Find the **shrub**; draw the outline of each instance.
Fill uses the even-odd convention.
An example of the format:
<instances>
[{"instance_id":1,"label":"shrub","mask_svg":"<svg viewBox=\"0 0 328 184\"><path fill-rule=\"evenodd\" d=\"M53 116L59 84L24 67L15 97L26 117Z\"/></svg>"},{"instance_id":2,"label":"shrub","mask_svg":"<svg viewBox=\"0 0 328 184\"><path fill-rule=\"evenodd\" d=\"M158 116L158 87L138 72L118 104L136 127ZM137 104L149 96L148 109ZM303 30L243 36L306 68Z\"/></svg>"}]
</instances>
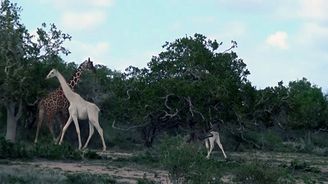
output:
<instances>
[{"instance_id":1,"label":"shrub","mask_svg":"<svg viewBox=\"0 0 328 184\"><path fill-rule=\"evenodd\" d=\"M311 140L314 145L319 147L322 148L327 148L328 146L328 140L327 142L328 137L328 133L324 132L323 133L319 132L317 133L315 133L311 134Z\"/></svg>"},{"instance_id":2,"label":"shrub","mask_svg":"<svg viewBox=\"0 0 328 184\"><path fill-rule=\"evenodd\" d=\"M137 184L155 184L155 181L153 181L143 178L145 179L138 179Z\"/></svg>"},{"instance_id":3,"label":"shrub","mask_svg":"<svg viewBox=\"0 0 328 184\"><path fill-rule=\"evenodd\" d=\"M0 158L4 159L13 158L24 158L22 159L31 158L36 158L59 159L68 159L79 160L83 158L96 159L102 158L97 154L98 153L88 150L84 152L77 150L68 144L59 145L55 145L51 143L47 144L39 144L28 147L25 144L21 143L12 143L7 141L2 137L0 137Z\"/></svg>"},{"instance_id":4,"label":"shrub","mask_svg":"<svg viewBox=\"0 0 328 184\"><path fill-rule=\"evenodd\" d=\"M85 173L75 173L71 174L67 174L66 176L67 178L67 183L71 183L88 184L92 183L103 184L101 183L106 184L116 183L116 181L112 178L106 175L100 175Z\"/></svg>"},{"instance_id":5,"label":"shrub","mask_svg":"<svg viewBox=\"0 0 328 184\"><path fill-rule=\"evenodd\" d=\"M32 151L34 157L52 159L70 159L77 160L82 159L82 152L73 148L68 144L59 145L49 144L41 144L43 145L37 144Z\"/></svg>"},{"instance_id":6,"label":"shrub","mask_svg":"<svg viewBox=\"0 0 328 184\"><path fill-rule=\"evenodd\" d=\"M31 156L31 155L23 144L17 143L15 144L11 142L8 142L4 137L0 137L0 158L30 158Z\"/></svg>"},{"instance_id":7,"label":"shrub","mask_svg":"<svg viewBox=\"0 0 328 184\"><path fill-rule=\"evenodd\" d=\"M162 142L159 147L160 155L160 162L163 167L169 171L170 178L173 182L182 183L211 183L220 178L222 174L219 168L220 162L213 160L206 160L204 152L200 150L198 146L191 144L184 143L180 137L176 137L172 138L165 138Z\"/></svg>"},{"instance_id":8,"label":"shrub","mask_svg":"<svg viewBox=\"0 0 328 184\"><path fill-rule=\"evenodd\" d=\"M228 178L228 182L247 183L295 183L293 177L288 174L288 168L280 167L269 162L265 162L256 160L248 163L242 160L238 160L231 158L227 160L223 161L212 159L206 159L203 147L200 149L196 145L184 143L180 137L175 137L173 138L167 138L163 140L159 147L160 156L159 159L162 166L169 172L170 178L173 183L221 183Z\"/></svg>"},{"instance_id":9,"label":"shrub","mask_svg":"<svg viewBox=\"0 0 328 184\"><path fill-rule=\"evenodd\" d=\"M309 172L318 173L321 171L319 169L315 167L311 167L307 162L297 160L297 159L293 160L292 160L289 167L294 173L297 169L298 170Z\"/></svg>"},{"instance_id":10,"label":"shrub","mask_svg":"<svg viewBox=\"0 0 328 184\"><path fill-rule=\"evenodd\" d=\"M266 131L258 132L254 131L250 131L245 135L247 139L251 140L252 141L258 145L262 147L260 148L264 150L274 151L272 150L281 151L285 148L284 147L283 142L281 137L275 132L270 130L268 130Z\"/></svg>"},{"instance_id":11,"label":"shrub","mask_svg":"<svg viewBox=\"0 0 328 184\"><path fill-rule=\"evenodd\" d=\"M242 164L238 167L236 167L234 173L235 171L236 176L235 180L239 182L254 184L259 183L257 184L268 183L266 184L273 183L279 183L279 181L284 181L289 180L290 177L290 181L294 179L288 174L288 170L283 168L278 168L278 167L271 164L272 163L266 162L254 161L254 162Z\"/></svg>"}]
</instances>

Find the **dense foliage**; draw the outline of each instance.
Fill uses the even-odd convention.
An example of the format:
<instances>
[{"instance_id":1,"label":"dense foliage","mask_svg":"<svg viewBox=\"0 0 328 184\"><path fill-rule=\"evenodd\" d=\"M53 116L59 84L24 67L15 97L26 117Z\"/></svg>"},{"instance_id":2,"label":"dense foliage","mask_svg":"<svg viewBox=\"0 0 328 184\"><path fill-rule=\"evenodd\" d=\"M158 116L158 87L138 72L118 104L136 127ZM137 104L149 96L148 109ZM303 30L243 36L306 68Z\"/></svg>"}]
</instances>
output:
<instances>
[{"instance_id":1,"label":"dense foliage","mask_svg":"<svg viewBox=\"0 0 328 184\"><path fill-rule=\"evenodd\" d=\"M220 129L232 144L231 149L238 149L241 144L248 145L257 148L270 147L270 139L279 142L283 142L296 139L294 131L300 131L311 133L328 131L328 103L327 98L320 88L312 84L305 78L284 84L280 82L275 86L257 90L247 78L250 73L244 61L238 57L236 51L237 43L233 40L229 49L222 48L222 43L207 38L199 33L192 36L186 36L164 44L162 52L152 57L146 68L139 68L130 65L124 72L114 71L103 65L96 65L96 73L85 75L77 90L84 98L94 102L102 109L101 121L107 135L111 126L122 132L131 131L129 141L136 143L141 140L147 146L152 146L157 137L165 132L170 135L190 135L190 141L202 138L209 129ZM58 82L53 80L47 81L43 80L47 72L54 67L58 68L66 77L72 74L77 67L76 63L65 63L60 56L70 53L62 45L70 36L57 29L55 25L42 24L37 31L37 35L31 35L20 21L20 8L8 0L4 0L1 5L0 24L0 81L1 129L7 127L6 138L13 141L17 135L12 132L17 129L21 132L20 136L30 138L34 132L26 129L26 124L32 124L36 114L36 106L30 105L44 96L48 91L58 87ZM267 142L258 142L259 136L269 131Z\"/></svg>"},{"instance_id":2,"label":"dense foliage","mask_svg":"<svg viewBox=\"0 0 328 184\"><path fill-rule=\"evenodd\" d=\"M133 163L168 170L171 181L178 183L220 183L224 180L246 183L296 183L303 180L306 184L328 179L320 175L320 169L311 166L305 161L294 160L288 161L279 159L279 163L272 162L267 158L250 160L234 157L232 151L256 150L310 153L319 156L328 156L328 98L318 86L312 84L305 78L287 83L279 82L275 86L258 89L247 78L250 73L245 62L236 54L237 42L231 40L231 48L221 48L222 44L201 34L193 34L163 44L163 51L151 58L146 67L142 68L130 66L123 72L112 70L94 61L96 69L94 73L85 73L75 91L101 108L100 121L109 149L140 150L149 147L154 147L141 154L136 154L129 158L107 158L106 163L120 162ZM40 133L46 134L37 145L31 145L35 132L34 127L37 111L37 102L50 91L59 87L58 80L43 80L51 68L57 68L67 80L77 67L77 63L65 63L61 57L70 53L62 44L72 38L52 24L43 24L37 30L36 35L32 35L20 21L21 8L7 0L2 0L0 10L0 159L57 159L64 160L99 159L104 158L91 150L84 151L76 150L76 135L75 128L71 126L72 131L68 130L64 146L53 145L47 129ZM9 169L0 174L0 180L9 183L33 183L37 180L52 183L116 183L111 177L103 175L60 173L45 173L13 172ZM219 130L224 147L228 154L228 160L206 159L204 149L196 142L204 140L210 130ZM88 133L88 123L80 121L82 141ZM89 147L98 149L100 141L95 135ZM137 183L154 183L144 178Z\"/></svg>"}]
</instances>

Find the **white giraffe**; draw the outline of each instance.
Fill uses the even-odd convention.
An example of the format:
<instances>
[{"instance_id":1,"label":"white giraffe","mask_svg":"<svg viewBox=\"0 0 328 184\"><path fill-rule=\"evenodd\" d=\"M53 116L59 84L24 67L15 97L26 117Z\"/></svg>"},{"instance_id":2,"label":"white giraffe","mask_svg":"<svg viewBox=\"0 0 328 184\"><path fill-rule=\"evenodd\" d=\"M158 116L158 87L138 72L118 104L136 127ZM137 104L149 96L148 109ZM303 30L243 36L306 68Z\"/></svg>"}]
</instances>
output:
<instances>
[{"instance_id":1,"label":"white giraffe","mask_svg":"<svg viewBox=\"0 0 328 184\"><path fill-rule=\"evenodd\" d=\"M65 79L56 69L52 69L47 76L46 79L57 77L63 90L65 96L68 100L70 103L70 105L68 109L69 113L69 117L67 121L67 122L63 128L62 133L60 140L59 145L61 145L64 136L67 129L73 120L75 125L79 143L79 148L80 150L82 146L81 141L79 124L78 123L78 119L84 120L87 119L89 120L89 136L84 146L83 145L83 149L86 148L94 132L94 127L96 128L101 138L101 139L103 146L103 151L105 151L106 147L103 135L103 129L100 127L98 119L100 109L93 103L89 102L85 100L78 94L72 91L70 87L67 84Z\"/></svg>"},{"instance_id":2,"label":"white giraffe","mask_svg":"<svg viewBox=\"0 0 328 184\"><path fill-rule=\"evenodd\" d=\"M210 134L212 134L212 136L207 138L205 141L205 145L207 149L208 153L206 157L208 160L209 158L211 153L214 147L215 143L217 143L221 150L225 158L227 158L220 140L219 133L215 131L211 131Z\"/></svg>"}]
</instances>

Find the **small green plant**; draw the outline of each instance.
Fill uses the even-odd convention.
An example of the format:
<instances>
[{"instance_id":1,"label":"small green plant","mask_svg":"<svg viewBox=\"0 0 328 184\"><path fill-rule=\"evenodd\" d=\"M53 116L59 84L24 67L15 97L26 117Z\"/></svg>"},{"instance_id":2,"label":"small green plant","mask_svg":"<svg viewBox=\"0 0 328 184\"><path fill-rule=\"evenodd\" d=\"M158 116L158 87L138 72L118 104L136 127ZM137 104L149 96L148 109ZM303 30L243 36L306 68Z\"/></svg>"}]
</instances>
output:
<instances>
[{"instance_id":1,"label":"small green plant","mask_svg":"<svg viewBox=\"0 0 328 184\"><path fill-rule=\"evenodd\" d=\"M157 154L153 153L149 150L148 150L144 152L142 152L136 155L131 157L130 160L136 163L141 164L151 165L155 165L159 163L158 156Z\"/></svg>"},{"instance_id":2,"label":"small green plant","mask_svg":"<svg viewBox=\"0 0 328 184\"><path fill-rule=\"evenodd\" d=\"M32 168L26 169L26 167L22 167L16 168L9 167L1 170L0 175L0 183L5 183L26 184L35 184L52 183L54 184L65 183L64 181L67 179L61 172L53 170L41 170Z\"/></svg>"},{"instance_id":3,"label":"small green plant","mask_svg":"<svg viewBox=\"0 0 328 184\"><path fill-rule=\"evenodd\" d=\"M155 182L144 178L145 179L139 179L137 180L137 184L155 184Z\"/></svg>"},{"instance_id":4,"label":"small green plant","mask_svg":"<svg viewBox=\"0 0 328 184\"><path fill-rule=\"evenodd\" d=\"M83 152L83 158L90 159L101 159L102 157L98 154L97 153L97 152L90 150L86 150L88 151Z\"/></svg>"},{"instance_id":5,"label":"small green plant","mask_svg":"<svg viewBox=\"0 0 328 184\"><path fill-rule=\"evenodd\" d=\"M297 159L293 160L292 160L289 167L294 172L298 170L303 171L317 173L321 172L320 171L319 169L315 167L311 167L307 162L297 160Z\"/></svg>"},{"instance_id":6,"label":"small green plant","mask_svg":"<svg viewBox=\"0 0 328 184\"><path fill-rule=\"evenodd\" d=\"M113 184L117 182L112 178L106 175L99 175L87 173L74 173L72 174L68 174L66 175L67 179L66 183L71 183L88 184L92 183L103 184Z\"/></svg>"},{"instance_id":7,"label":"small green plant","mask_svg":"<svg viewBox=\"0 0 328 184\"><path fill-rule=\"evenodd\" d=\"M247 139L248 139L260 146L260 149L265 150L272 151L276 150L277 151L283 151L284 149L284 147L282 139L278 134L273 131L269 130L264 131L260 132L254 131L250 131L245 135Z\"/></svg>"},{"instance_id":8,"label":"small green plant","mask_svg":"<svg viewBox=\"0 0 328 184\"><path fill-rule=\"evenodd\" d=\"M0 137L0 158L4 159L9 158L20 158L25 159L36 158L59 159L64 159L79 160L83 158L95 159L99 159L100 157L97 153L92 151L88 151L84 153L82 151L78 150L77 150L70 145L68 144L59 145L55 145L51 143L47 143L34 145L29 147L24 144L19 142L17 143L12 143L7 141L2 137Z\"/></svg>"},{"instance_id":9,"label":"small green plant","mask_svg":"<svg viewBox=\"0 0 328 184\"><path fill-rule=\"evenodd\" d=\"M31 158L31 155L24 145L20 143L12 143L7 141L4 137L0 137L0 158Z\"/></svg>"},{"instance_id":10,"label":"small green plant","mask_svg":"<svg viewBox=\"0 0 328 184\"><path fill-rule=\"evenodd\" d=\"M82 152L73 148L68 144L59 145L49 144L37 144L32 151L34 157L52 159L70 159L77 160L82 159Z\"/></svg>"},{"instance_id":11,"label":"small green plant","mask_svg":"<svg viewBox=\"0 0 328 184\"><path fill-rule=\"evenodd\" d=\"M160 162L163 167L169 171L170 178L173 182L182 183L211 183L221 177L223 173L220 169L220 165L225 165L221 162L213 160L209 160L205 158L205 152L196 145L183 142L182 138L178 137L172 138L165 138L159 147L160 153Z\"/></svg>"},{"instance_id":12,"label":"small green plant","mask_svg":"<svg viewBox=\"0 0 328 184\"><path fill-rule=\"evenodd\" d=\"M268 183L266 184L273 183L278 183L278 181L285 181L289 179L292 180L288 173L288 170L283 168L279 168L275 166L268 162L252 161L254 162L248 163L240 164L240 166L235 168L235 172L236 176L235 180L239 182L254 184L259 183L257 184Z\"/></svg>"}]
</instances>

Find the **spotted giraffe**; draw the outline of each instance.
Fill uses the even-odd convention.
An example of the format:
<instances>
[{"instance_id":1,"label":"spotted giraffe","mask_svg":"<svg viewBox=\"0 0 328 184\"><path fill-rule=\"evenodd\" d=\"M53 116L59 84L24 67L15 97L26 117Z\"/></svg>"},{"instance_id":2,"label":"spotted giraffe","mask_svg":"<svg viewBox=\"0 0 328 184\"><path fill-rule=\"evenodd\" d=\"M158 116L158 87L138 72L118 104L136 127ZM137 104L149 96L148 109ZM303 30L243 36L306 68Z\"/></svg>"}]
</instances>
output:
<instances>
[{"instance_id":1,"label":"spotted giraffe","mask_svg":"<svg viewBox=\"0 0 328 184\"><path fill-rule=\"evenodd\" d=\"M65 96L61 87L59 87L54 91L49 93L48 95L41 99L38 105L38 116L36 120L37 125L37 129L35 138L34 143L37 143L38 139L39 131L41 127L43 121L46 120L48 128L54 139L55 143L57 143L59 138L60 138L62 132L58 135L60 136L56 137L53 128L53 122L56 115L59 114L60 116L60 122L61 131L62 131L63 124L65 123L68 117L68 112L69 102ZM84 61L78 68L77 70L72 77L68 84L73 91L79 81L82 73L86 70L95 70L94 65L93 67L93 62L92 62L89 57L88 60Z\"/></svg>"}]
</instances>

